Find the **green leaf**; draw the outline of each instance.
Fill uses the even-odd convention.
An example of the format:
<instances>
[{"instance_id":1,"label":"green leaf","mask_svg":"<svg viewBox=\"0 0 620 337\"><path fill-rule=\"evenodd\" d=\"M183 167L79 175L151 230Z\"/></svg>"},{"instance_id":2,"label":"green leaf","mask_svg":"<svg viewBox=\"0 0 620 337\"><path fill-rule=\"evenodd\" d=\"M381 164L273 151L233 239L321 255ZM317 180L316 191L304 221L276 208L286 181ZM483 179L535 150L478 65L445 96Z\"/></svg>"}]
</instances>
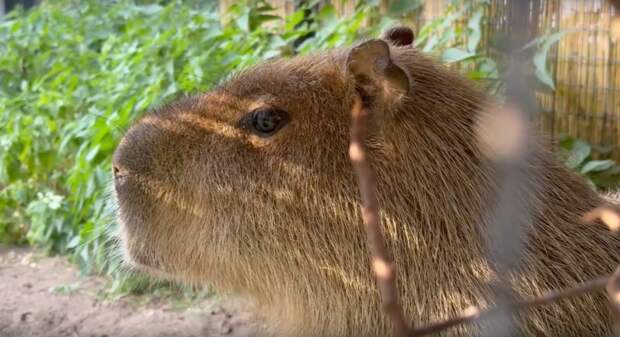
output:
<instances>
[{"instance_id":1,"label":"green leaf","mask_svg":"<svg viewBox=\"0 0 620 337\"><path fill-rule=\"evenodd\" d=\"M591 190L597 191L598 189L595 183L592 179L588 178L586 178L586 183L593 189Z\"/></svg>"},{"instance_id":2,"label":"green leaf","mask_svg":"<svg viewBox=\"0 0 620 337\"><path fill-rule=\"evenodd\" d=\"M533 59L535 68L535 74L538 80L549 87L550 89L555 90L555 84L551 75L546 66L546 60L547 56L546 52L542 52L536 54Z\"/></svg>"},{"instance_id":3,"label":"green leaf","mask_svg":"<svg viewBox=\"0 0 620 337\"><path fill-rule=\"evenodd\" d=\"M163 7L157 4L150 4L152 5L141 6L137 7L140 13L147 15L153 15L159 13L163 10Z\"/></svg>"},{"instance_id":4,"label":"green leaf","mask_svg":"<svg viewBox=\"0 0 620 337\"><path fill-rule=\"evenodd\" d=\"M581 140L575 140L569 156L566 163L570 168L575 169L581 165L591 153L591 148L588 144Z\"/></svg>"},{"instance_id":5,"label":"green leaf","mask_svg":"<svg viewBox=\"0 0 620 337\"><path fill-rule=\"evenodd\" d=\"M477 49L479 43L481 39L481 21L483 14L483 10L479 9L471 17L468 22L468 28L472 31L468 37L467 50L471 53L475 53Z\"/></svg>"},{"instance_id":6,"label":"green leaf","mask_svg":"<svg viewBox=\"0 0 620 337\"><path fill-rule=\"evenodd\" d=\"M305 16L305 12L302 8L302 10L298 10L296 11L292 14L286 17L286 23L284 29L287 30L292 30L296 28L296 26L302 22Z\"/></svg>"},{"instance_id":7,"label":"green leaf","mask_svg":"<svg viewBox=\"0 0 620 337\"><path fill-rule=\"evenodd\" d=\"M262 14L258 15L254 15L250 17L250 29L253 31L262 26L264 23L276 20L281 20L282 18L276 15L273 15Z\"/></svg>"},{"instance_id":8,"label":"green leaf","mask_svg":"<svg viewBox=\"0 0 620 337\"><path fill-rule=\"evenodd\" d=\"M251 13L249 11L239 16L236 20L237 25L243 30L246 31L250 31L251 25L251 19L250 15Z\"/></svg>"},{"instance_id":9,"label":"green leaf","mask_svg":"<svg viewBox=\"0 0 620 337\"><path fill-rule=\"evenodd\" d=\"M461 49L455 48L450 48L445 50L442 54L442 61L448 63L457 62L465 60L476 56L476 54Z\"/></svg>"},{"instance_id":10,"label":"green leaf","mask_svg":"<svg viewBox=\"0 0 620 337\"><path fill-rule=\"evenodd\" d=\"M329 4L327 4L322 7L318 14L316 18L324 23L328 29L337 23L337 18L336 11L333 5Z\"/></svg>"},{"instance_id":11,"label":"green leaf","mask_svg":"<svg viewBox=\"0 0 620 337\"><path fill-rule=\"evenodd\" d=\"M616 164L613 160L591 160L593 161L589 161L584 164L580 171L582 174L586 174L592 172L600 172L605 171L611 168Z\"/></svg>"},{"instance_id":12,"label":"green leaf","mask_svg":"<svg viewBox=\"0 0 620 337\"><path fill-rule=\"evenodd\" d=\"M548 68L547 67L547 61L548 53L552 45L556 43L568 33L573 30L566 30L568 31L563 31L552 34L538 41L542 41L542 46L538 49L533 58L533 61L535 69L535 75L542 83L546 85L553 90L555 90L555 84Z\"/></svg>"},{"instance_id":13,"label":"green leaf","mask_svg":"<svg viewBox=\"0 0 620 337\"><path fill-rule=\"evenodd\" d=\"M78 247L80 243L81 238L79 237L81 236L74 236L67 244L66 248L70 248L69 249Z\"/></svg>"}]
</instances>

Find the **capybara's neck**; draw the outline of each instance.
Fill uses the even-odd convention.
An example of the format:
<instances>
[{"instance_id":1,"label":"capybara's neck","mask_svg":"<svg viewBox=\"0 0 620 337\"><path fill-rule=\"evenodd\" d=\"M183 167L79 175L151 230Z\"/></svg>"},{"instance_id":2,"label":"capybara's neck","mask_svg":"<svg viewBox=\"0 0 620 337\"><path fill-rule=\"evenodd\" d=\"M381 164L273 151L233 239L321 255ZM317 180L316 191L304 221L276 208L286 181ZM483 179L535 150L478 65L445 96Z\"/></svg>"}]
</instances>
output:
<instances>
[{"instance_id":1,"label":"capybara's neck","mask_svg":"<svg viewBox=\"0 0 620 337\"><path fill-rule=\"evenodd\" d=\"M494 168L482 155L476 139L475 125L488 98L463 79L438 66L412 49L399 49L394 52L395 62L407 70L411 78L411 94L405 98L385 129L390 131L379 134L372 145L373 159L377 173L385 234L397 264L401 299L406 313L414 325L451 316L471 306L485 306L493 301L490 284L497 276L489 265L485 237L491 212L496 207L499 182ZM252 286L256 297L274 311L270 313L281 322L283 331L299 336L304 335L345 336L359 326L368 326L365 336L379 336L388 331L382 314L377 315L380 305L367 254L365 233L362 227L356 187L341 186L327 177L308 183L331 185L327 194L301 191L308 200L302 204L282 206L282 213L291 215L281 224L289 237L274 244L274 251L265 252L265 264L257 266L265 284ZM524 225L524 242L523 257L510 278L514 290L522 296L534 296L546 290L561 288L611 272L620 258L620 243L601 227L584 225L579 221L583 214L603 202L584 180L565 167L540 140L533 140L525 168L528 173L516 187L515 196L528 199L530 221ZM584 296L555 306L553 311L536 310L524 318L523 332L529 335L577 335L587 332L602 333L608 319L601 296ZM278 269L273 267L273 254L282 256ZM461 328L449 333L472 333L469 328ZM578 324L562 325L566 321L583 322L582 331ZM290 325L301 321L312 322L308 326ZM355 184L353 178L344 178L340 182Z\"/></svg>"}]
</instances>

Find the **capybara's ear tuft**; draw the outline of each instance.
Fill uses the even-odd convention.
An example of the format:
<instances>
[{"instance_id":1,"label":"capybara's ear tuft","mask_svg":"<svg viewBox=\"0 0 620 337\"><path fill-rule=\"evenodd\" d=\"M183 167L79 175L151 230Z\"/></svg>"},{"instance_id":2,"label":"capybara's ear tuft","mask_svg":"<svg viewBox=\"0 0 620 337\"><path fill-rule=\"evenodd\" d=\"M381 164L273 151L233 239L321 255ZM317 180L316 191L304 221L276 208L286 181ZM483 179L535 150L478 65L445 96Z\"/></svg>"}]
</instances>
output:
<instances>
[{"instance_id":1,"label":"capybara's ear tuft","mask_svg":"<svg viewBox=\"0 0 620 337\"><path fill-rule=\"evenodd\" d=\"M390 28L383 33L382 38L383 39L395 46L412 46L415 38L415 35L411 28L404 26L396 26L391 28Z\"/></svg>"}]
</instances>

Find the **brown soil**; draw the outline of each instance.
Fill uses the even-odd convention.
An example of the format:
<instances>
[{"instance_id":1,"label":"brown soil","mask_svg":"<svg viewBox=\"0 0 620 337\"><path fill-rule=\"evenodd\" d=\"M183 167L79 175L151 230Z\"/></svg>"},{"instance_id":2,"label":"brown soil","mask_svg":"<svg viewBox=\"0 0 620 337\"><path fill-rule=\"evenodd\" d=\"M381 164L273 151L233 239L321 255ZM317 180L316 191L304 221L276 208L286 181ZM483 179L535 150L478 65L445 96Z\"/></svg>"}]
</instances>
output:
<instances>
[{"instance_id":1,"label":"brown soil","mask_svg":"<svg viewBox=\"0 0 620 337\"><path fill-rule=\"evenodd\" d=\"M115 300L105 300L95 294L105 285L106 279L99 277L80 277L76 269L61 257L46 257L37 252L27 248L5 247L0 246L0 337L164 337L200 337L223 336L236 337L255 336L258 326L251 314L241 309L241 304L235 301L212 298L199 301L188 307L180 308L173 298L131 295Z\"/></svg>"}]
</instances>

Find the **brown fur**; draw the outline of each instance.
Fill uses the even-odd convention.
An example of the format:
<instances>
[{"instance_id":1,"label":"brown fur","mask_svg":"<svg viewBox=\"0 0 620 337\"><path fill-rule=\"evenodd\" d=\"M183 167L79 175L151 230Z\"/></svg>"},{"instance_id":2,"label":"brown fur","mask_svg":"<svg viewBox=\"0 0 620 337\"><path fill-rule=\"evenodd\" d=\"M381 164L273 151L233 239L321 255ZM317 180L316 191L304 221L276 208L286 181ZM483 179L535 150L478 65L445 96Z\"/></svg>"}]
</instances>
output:
<instances>
[{"instance_id":1,"label":"brown fur","mask_svg":"<svg viewBox=\"0 0 620 337\"><path fill-rule=\"evenodd\" d=\"M222 292L245 295L255 299L262 313L274 322L278 336L388 336L368 258L365 233L361 223L357 186L347 154L351 108L355 87L343 66L346 49L320 54L272 61L243 72L209 93L186 98L157 110L138 121L125 136L113 157L118 176L116 186L123 240L128 260L142 269L184 281L211 284ZM486 98L469 83L408 46L391 48L393 61L406 71L411 81L410 93L398 104L390 104L370 145L376 170L386 234L399 271L400 292L405 312L413 325L452 316L470 306L491 302L489 283L494 277L485 258L485 216L492 206L493 172L477 146L474 129ZM514 288L522 295L535 295L549 289L562 288L609 273L620 261L620 241L601 227L579 224L580 215L604 202L583 180L554 158L545 144L533 148L531 192L534 217L524 261L514 275ZM603 295L584 296L523 314L519 326L527 336L605 336L611 329ZM271 138L260 138L235 127L244 114L261 105L272 105L290 113L291 122ZM445 335L475 334L473 327L452 329Z\"/></svg>"}]
</instances>

